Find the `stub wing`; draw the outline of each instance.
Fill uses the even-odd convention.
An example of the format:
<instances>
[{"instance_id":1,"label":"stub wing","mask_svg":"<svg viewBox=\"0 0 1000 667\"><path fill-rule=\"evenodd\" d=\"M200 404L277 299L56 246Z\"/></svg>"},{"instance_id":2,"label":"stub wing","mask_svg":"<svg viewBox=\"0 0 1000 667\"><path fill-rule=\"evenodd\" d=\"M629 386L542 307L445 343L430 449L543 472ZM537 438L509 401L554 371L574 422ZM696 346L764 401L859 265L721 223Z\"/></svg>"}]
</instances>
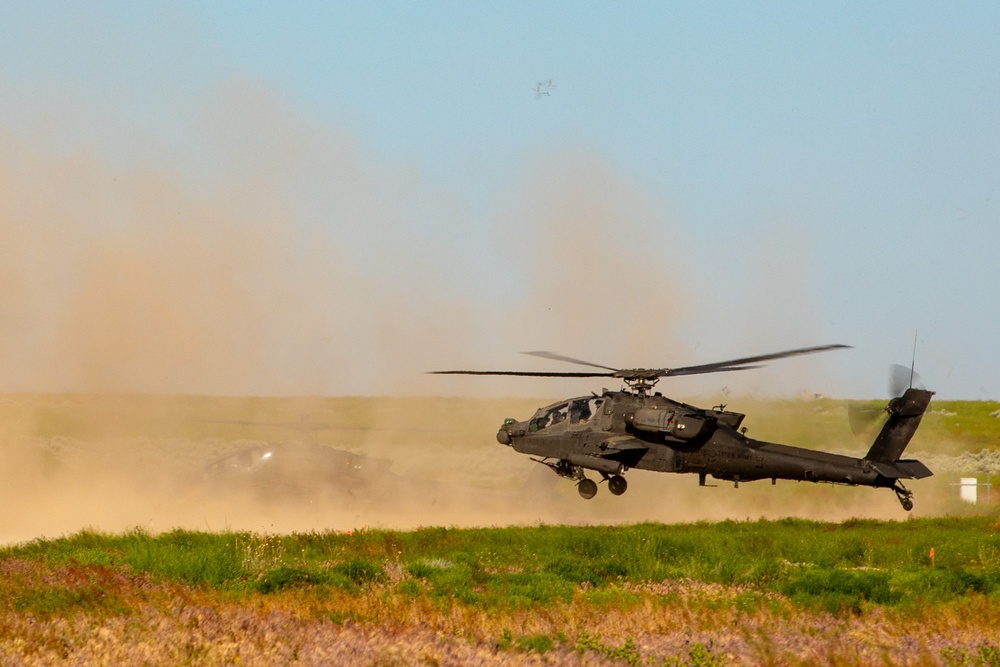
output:
<instances>
[{"instance_id":1,"label":"stub wing","mask_svg":"<svg viewBox=\"0 0 1000 667\"><path fill-rule=\"evenodd\" d=\"M645 451L649 449L649 443L631 436L616 436L603 439L595 448L606 456L618 452L627 452L639 450Z\"/></svg>"},{"instance_id":2,"label":"stub wing","mask_svg":"<svg viewBox=\"0 0 1000 667\"><path fill-rule=\"evenodd\" d=\"M598 461L613 462L617 465L623 465L630 468L635 466L645 455L649 450L650 444L632 436L611 436L598 441L591 442L584 446L581 457L577 460L570 458L579 465L597 470L603 470L609 467L606 463L597 464Z\"/></svg>"}]
</instances>

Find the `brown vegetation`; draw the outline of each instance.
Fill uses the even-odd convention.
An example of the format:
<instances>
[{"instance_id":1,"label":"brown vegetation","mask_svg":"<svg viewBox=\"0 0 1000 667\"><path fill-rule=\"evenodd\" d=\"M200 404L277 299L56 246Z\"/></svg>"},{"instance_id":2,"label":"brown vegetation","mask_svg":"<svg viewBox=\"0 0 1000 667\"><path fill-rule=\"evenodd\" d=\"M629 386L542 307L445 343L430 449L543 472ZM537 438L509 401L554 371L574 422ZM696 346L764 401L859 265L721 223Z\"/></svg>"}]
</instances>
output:
<instances>
[{"instance_id":1,"label":"brown vegetation","mask_svg":"<svg viewBox=\"0 0 1000 667\"><path fill-rule=\"evenodd\" d=\"M330 589L301 588L236 600L223 592L153 579L121 569L73 564L59 565L9 558L0 562L4 605L0 613L0 661L5 665L85 664L145 665L404 664L464 665L599 664L764 664L898 665L963 664L958 658L979 656L982 647L996 647L1000 610L995 600L975 596L924 611L872 608L859 615L838 616L799 609L779 595L760 595L746 588L682 581L615 586L595 598L582 584L570 601L537 608L498 612L401 592L395 580L377 584L365 595Z\"/></svg>"}]
</instances>

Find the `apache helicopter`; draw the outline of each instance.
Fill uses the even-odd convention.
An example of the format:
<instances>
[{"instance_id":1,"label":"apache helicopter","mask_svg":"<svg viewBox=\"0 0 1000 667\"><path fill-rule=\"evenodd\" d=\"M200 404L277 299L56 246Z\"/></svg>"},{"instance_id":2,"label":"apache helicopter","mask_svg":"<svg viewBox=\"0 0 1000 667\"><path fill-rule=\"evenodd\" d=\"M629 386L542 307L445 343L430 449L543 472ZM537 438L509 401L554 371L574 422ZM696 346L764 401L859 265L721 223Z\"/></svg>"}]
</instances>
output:
<instances>
[{"instance_id":1,"label":"apache helicopter","mask_svg":"<svg viewBox=\"0 0 1000 667\"><path fill-rule=\"evenodd\" d=\"M568 399L541 408L528 420L505 419L496 436L498 441L549 467L561 477L576 481L579 494L586 499L594 498L599 485L585 474L586 469L600 474L613 495L621 495L628 489L624 473L633 468L664 472L698 474L700 486L706 486L707 477L738 483L770 478L773 484L780 479L893 489L904 510L913 509L912 493L900 480L925 478L934 474L920 461L899 458L914 434L934 392L911 387L889 402L885 409L888 418L865 457L857 458L747 438L745 428L740 428L745 414L726 410L724 404L705 410L651 392L660 378L753 369L766 361L850 347L838 344L804 348L707 364L674 368L618 369L540 350L523 354L603 369L599 372L467 371L437 371L433 374L492 375L542 377L611 377L623 380L623 390Z\"/></svg>"}]
</instances>

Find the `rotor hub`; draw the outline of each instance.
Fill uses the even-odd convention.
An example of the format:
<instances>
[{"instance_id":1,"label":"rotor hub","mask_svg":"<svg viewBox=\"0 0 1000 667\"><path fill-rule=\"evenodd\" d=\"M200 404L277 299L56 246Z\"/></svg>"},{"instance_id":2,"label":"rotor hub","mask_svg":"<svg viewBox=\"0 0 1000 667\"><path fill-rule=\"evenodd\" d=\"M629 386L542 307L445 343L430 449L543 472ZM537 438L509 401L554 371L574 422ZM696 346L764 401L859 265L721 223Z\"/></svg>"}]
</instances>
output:
<instances>
[{"instance_id":1,"label":"rotor hub","mask_svg":"<svg viewBox=\"0 0 1000 667\"><path fill-rule=\"evenodd\" d=\"M625 385L628 391L640 397L648 397L651 391L659 381L659 375L645 375L641 376L627 376L622 378Z\"/></svg>"}]
</instances>

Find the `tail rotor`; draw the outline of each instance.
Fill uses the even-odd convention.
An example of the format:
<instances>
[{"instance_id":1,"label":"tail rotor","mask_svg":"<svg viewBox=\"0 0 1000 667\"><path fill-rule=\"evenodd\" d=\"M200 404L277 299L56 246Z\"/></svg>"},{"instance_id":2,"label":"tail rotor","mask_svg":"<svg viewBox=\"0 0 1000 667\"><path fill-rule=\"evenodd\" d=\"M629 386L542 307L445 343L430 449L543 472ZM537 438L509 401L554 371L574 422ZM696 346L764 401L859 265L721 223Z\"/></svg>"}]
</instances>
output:
<instances>
[{"instance_id":1,"label":"tail rotor","mask_svg":"<svg viewBox=\"0 0 1000 667\"><path fill-rule=\"evenodd\" d=\"M883 427L889 415L889 405L875 404L871 401L856 401L848 404L848 416L851 429L855 436L864 441L870 441L872 435ZM925 389L922 379L915 371L912 365L908 367L897 364L890 364L888 371L888 390L891 401L902 397L908 389Z\"/></svg>"}]
</instances>

